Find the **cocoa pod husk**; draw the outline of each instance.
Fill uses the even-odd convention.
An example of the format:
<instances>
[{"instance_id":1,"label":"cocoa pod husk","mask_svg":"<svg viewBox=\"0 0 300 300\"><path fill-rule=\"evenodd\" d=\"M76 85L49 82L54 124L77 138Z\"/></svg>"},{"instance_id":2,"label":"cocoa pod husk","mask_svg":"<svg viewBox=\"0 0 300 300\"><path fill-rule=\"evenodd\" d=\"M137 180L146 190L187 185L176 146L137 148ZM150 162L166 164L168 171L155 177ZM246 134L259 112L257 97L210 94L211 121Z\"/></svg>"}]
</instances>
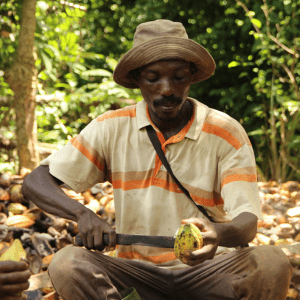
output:
<instances>
[{"instance_id":1,"label":"cocoa pod husk","mask_svg":"<svg viewBox=\"0 0 300 300\"><path fill-rule=\"evenodd\" d=\"M112 202L112 198L108 196L104 196L99 200L100 204L101 205L105 207L111 200Z\"/></svg>"},{"instance_id":2,"label":"cocoa pod husk","mask_svg":"<svg viewBox=\"0 0 300 300\"><path fill-rule=\"evenodd\" d=\"M6 201L10 200L10 195L7 190L4 189L0 187L0 201Z\"/></svg>"},{"instance_id":3,"label":"cocoa pod husk","mask_svg":"<svg viewBox=\"0 0 300 300\"><path fill-rule=\"evenodd\" d=\"M14 216L8 217L5 223L7 226L11 226L23 228L28 228L32 226L35 222L35 221L31 219L26 216L22 215L16 215Z\"/></svg>"},{"instance_id":4,"label":"cocoa pod husk","mask_svg":"<svg viewBox=\"0 0 300 300\"><path fill-rule=\"evenodd\" d=\"M12 202L19 203L25 202L25 199L22 193L21 194L22 185L20 184L16 184L18 185L14 185L10 190L10 197Z\"/></svg>"},{"instance_id":5,"label":"cocoa pod husk","mask_svg":"<svg viewBox=\"0 0 300 300\"><path fill-rule=\"evenodd\" d=\"M0 224L4 224L7 219L7 215L4 213L0 213Z\"/></svg>"},{"instance_id":6,"label":"cocoa pod husk","mask_svg":"<svg viewBox=\"0 0 300 300\"><path fill-rule=\"evenodd\" d=\"M7 207L7 209L8 211L13 213L15 215L19 215L24 213L27 209L27 207L26 207L20 203L10 203Z\"/></svg>"},{"instance_id":7,"label":"cocoa pod husk","mask_svg":"<svg viewBox=\"0 0 300 300\"><path fill-rule=\"evenodd\" d=\"M10 186L11 182L11 173L9 172L7 172L3 174L0 177L0 186L3 186L1 187L6 188Z\"/></svg>"}]
</instances>

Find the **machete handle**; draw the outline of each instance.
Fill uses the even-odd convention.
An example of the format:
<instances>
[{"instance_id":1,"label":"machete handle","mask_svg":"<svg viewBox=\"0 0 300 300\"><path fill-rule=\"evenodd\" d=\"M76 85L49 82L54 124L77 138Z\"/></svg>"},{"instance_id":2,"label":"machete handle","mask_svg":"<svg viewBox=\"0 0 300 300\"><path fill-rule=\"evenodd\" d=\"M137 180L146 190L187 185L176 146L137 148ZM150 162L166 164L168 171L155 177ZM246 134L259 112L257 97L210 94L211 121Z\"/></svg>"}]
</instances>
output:
<instances>
[{"instance_id":1,"label":"machete handle","mask_svg":"<svg viewBox=\"0 0 300 300\"><path fill-rule=\"evenodd\" d=\"M83 241L79 234L77 234L75 238L75 244L78 246L84 246ZM107 233L104 233L103 236L103 240L104 246L108 246L109 244L109 238Z\"/></svg>"}]
</instances>

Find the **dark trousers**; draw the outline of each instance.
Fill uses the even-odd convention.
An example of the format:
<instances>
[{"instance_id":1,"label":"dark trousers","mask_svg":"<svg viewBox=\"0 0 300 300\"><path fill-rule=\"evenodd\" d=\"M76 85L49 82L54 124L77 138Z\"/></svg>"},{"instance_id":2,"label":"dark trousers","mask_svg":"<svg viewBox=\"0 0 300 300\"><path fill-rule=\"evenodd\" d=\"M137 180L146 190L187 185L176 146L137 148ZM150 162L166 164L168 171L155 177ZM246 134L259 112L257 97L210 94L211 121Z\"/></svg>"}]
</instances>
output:
<instances>
[{"instance_id":1,"label":"dark trousers","mask_svg":"<svg viewBox=\"0 0 300 300\"><path fill-rule=\"evenodd\" d=\"M275 246L262 246L246 248L218 256L199 265L178 270L168 270L147 263L111 257L96 252L73 246L67 246L56 253L48 269L49 274L55 288L61 297L66 300L117 300L122 299L119 292L128 287L135 287L142 300L178 299L187 300L197 299L214 300L222 299L273 300L285 300L292 273L292 268L287 258L281 249Z\"/></svg>"}]
</instances>

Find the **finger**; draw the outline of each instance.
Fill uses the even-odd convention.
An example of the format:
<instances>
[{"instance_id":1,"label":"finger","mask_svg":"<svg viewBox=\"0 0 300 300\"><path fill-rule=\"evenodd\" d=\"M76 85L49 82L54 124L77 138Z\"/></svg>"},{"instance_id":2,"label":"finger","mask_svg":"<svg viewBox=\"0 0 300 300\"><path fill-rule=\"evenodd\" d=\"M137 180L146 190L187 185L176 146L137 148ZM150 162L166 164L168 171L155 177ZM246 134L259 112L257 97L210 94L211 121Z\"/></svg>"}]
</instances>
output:
<instances>
[{"instance_id":1,"label":"finger","mask_svg":"<svg viewBox=\"0 0 300 300\"><path fill-rule=\"evenodd\" d=\"M25 270L27 271L16 272L6 273L0 274L0 280L2 284L5 283L9 284L12 283L22 283L27 282L30 277L31 274L29 270Z\"/></svg>"},{"instance_id":2,"label":"finger","mask_svg":"<svg viewBox=\"0 0 300 300\"><path fill-rule=\"evenodd\" d=\"M185 253L184 257L183 258L183 262L191 266L194 266L199 264L202 263L208 259L208 256L205 254L198 255L196 256L192 256L192 252L194 251L189 251L189 253Z\"/></svg>"},{"instance_id":3,"label":"finger","mask_svg":"<svg viewBox=\"0 0 300 300\"><path fill-rule=\"evenodd\" d=\"M0 262L0 273L5 273L15 271L23 271L28 269L28 265L26 262L22 261L4 261Z\"/></svg>"},{"instance_id":4,"label":"finger","mask_svg":"<svg viewBox=\"0 0 300 300\"><path fill-rule=\"evenodd\" d=\"M87 237L87 248L89 249L93 249L94 247L94 236L93 234L89 234Z\"/></svg>"},{"instance_id":5,"label":"finger","mask_svg":"<svg viewBox=\"0 0 300 300\"><path fill-rule=\"evenodd\" d=\"M184 224L191 223L196 219L194 218L188 218L190 219L185 219L181 220L181 223Z\"/></svg>"},{"instance_id":6,"label":"finger","mask_svg":"<svg viewBox=\"0 0 300 300\"><path fill-rule=\"evenodd\" d=\"M205 257L201 257L203 258L200 258L196 260L186 260L186 261L185 263L190 266L195 266L205 262L207 259Z\"/></svg>"},{"instance_id":7,"label":"finger","mask_svg":"<svg viewBox=\"0 0 300 300\"><path fill-rule=\"evenodd\" d=\"M112 231L108 232L109 240L109 246L108 244L109 250L113 251L115 249L116 243L116 234L115 230L110 230Z\"/></svg>"},{"instance_id":8,"label":"finger","mask_svg":"<svg viewBox=\"0 0 300 300\"><path fill-rule=\"evenodd\" d=\"M79 235L81 237L83 245L87 248L87 240L86 235L80 232Z\"/></svg>"},{"instance_id":9,"label":"finger","mask_svg":"<svg viewBox=\"0 0 300 300\"><path fill-rule=\"evenodd\" d=\"M102 251L104 249L103 238L102 231L99 230L94 236L94 241L95 249L100 250L98 251Z\"/></svg>"},{"instance_id":10,"label":"finger","mask_svg":"<svg viewBox=\"0 0 300 300\"><path fill-rule=\"evenodd\" d=\"M192 223L197 226L200 230L204 230L204 229L207 224L206 225L206 220L199 218L188 218L190 219L185 219L180 222L183 224Z\"/></svg>"},{"instance_id":11,"label":"finger","mask_svg":"<svg viewBox=\"0 0 300 300\"><path fill-rule=\"evenodd\" d=\"M1 286L1 295L8 295L6 296L14 295L20 293L29 288L29 282L27 281L28 282L13 284L6 284Z\"/></svg>"},{"instance_id":12,"label":"finger","mask_svg":"<svg viewBox=\"0 0 300 300\"><path fill-rule=\"evenodd\" d=\"M209 254L213 249L214 248L210 245L207 245L198 250L192 251L193 250L188 250L184 252L183 258L184 258L191 261L195 261L201 258L203 258L207 259L209 255Z\"/></svg>"}]
</instances>

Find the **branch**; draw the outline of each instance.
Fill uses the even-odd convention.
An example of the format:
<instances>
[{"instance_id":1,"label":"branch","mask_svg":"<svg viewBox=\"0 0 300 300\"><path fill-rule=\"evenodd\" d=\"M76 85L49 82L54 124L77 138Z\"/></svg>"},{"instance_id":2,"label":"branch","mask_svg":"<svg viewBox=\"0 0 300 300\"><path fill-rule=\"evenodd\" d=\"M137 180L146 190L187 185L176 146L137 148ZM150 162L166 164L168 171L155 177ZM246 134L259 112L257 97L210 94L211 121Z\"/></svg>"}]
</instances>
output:
<instances>
[{"instance_id":1,"label":"branch","mask_svg":"<svg viewBox=\"0 0 300 300\"><path fill-rule=\"evenodd\" d=\"M298 100L300 100L300 96L298 86L296 80L294 76L287 66L285 64L281 64L281 65L288 75L291 80L292 84L294 87L295 92L297 96Z\"/></svg>"},{"instance_id":2,"label":"branch","mask_svg":"<svg viewBox=\"0 0 300 300\"><path fill-rule=\"evenodd\" d=\"M246 5L240 1L238 0L236 0L237 4L243 8L246 12L247 13L250 20L254 19L253 18L250 14L250 12ZM252 24L254 27L257 33L261 34L261 32L259 28L253 23ZM260 38L263 40L263 39L261 36Z\"/></svg>"},{"instance_id":3,"label":"branch","mask_svg":"<svg viewBox=\"0 0 300 300\"><path fill-rule=\"evenodd\" d=\"M299 55L296 53L294 51L283 44L276 38L271 34L269 24L269 16L267 8L268 8L266 1L267 0L264 0L264 6L263 4L262 9L266 17L267 27L267 34L270 39L271 39L278 45L286 51L291 54L298 58L299 58ZM277 26L277 29L279 32L278 27L280 26Z\"/></svg>"},{"instance_id":4,"label":"branch","mask_svg":"<svg viewBox=\"0 0 300 300\"><path fill-rule=\"evenodd\" d=\"M296 166L290 162L288 160L280 150L279 152L284 161L295 171L300 174L300 170L298 170Z\"/></svg>"}]
</instances>

